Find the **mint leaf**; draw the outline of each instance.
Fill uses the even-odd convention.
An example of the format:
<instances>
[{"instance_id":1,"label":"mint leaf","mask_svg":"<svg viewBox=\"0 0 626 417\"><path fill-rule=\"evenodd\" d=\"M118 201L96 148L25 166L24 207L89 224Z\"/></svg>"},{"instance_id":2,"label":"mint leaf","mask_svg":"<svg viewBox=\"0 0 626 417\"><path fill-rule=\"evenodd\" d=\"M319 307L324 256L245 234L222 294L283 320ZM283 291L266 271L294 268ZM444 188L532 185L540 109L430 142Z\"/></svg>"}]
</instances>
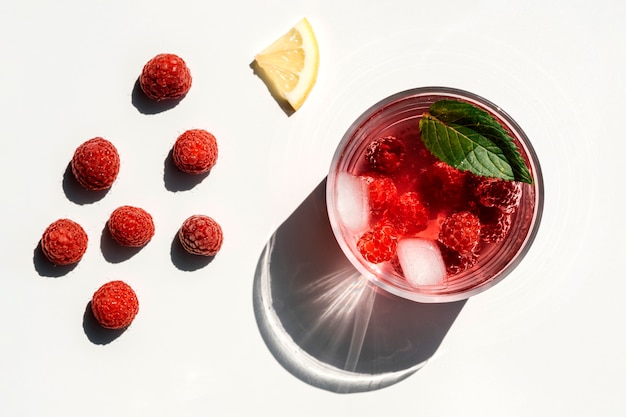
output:
<instances>
[{"instance_id":1,"label":"mint leaf","mask_svg":"<svg viewBox=\"0 0 626 417\"><path fill-rule=\"evenodd\" d=\"M454 100L441 100L432 104L427 112L419 122L419 127L424 144L436 157L454 167L463 170L468 170L477 175L500 178L505 180L518 181L529 183L533 182L528 168L513 140L504 128L487 112L471 104Z\"/></svg>"}]
</instances>

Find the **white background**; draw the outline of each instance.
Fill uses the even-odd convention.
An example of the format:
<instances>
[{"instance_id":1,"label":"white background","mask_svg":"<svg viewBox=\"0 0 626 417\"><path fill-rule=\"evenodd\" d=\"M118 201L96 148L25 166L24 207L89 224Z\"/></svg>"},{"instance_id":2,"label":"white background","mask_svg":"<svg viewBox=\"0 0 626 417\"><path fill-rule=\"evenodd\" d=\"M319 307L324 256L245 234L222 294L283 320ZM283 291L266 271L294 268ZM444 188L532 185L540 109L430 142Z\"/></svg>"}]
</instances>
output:
<instances>
[{"instance_id":1,"label":"white background","mask_svg":"<svg viewBox=\"0 0 626 417\"><path fill-rule=\"evenodd\" d=\"M624 290L623 164L626 151L623 128L626 81L626 3L615 1L382 1L228 1L220 5L206 1L5 0L0 6L0 115L2 202L0 213L0 416L240 416L256 414L283 416L477 415L482 416L618 416L626 414L626 352ZM335 146L352 121L372 103L401 90L432 84L466 89L497 103L521 125L534 145L543 168L546 195L543 221L533 248L516 271L491 290L469 299L428 364L406 379L383 389L343 395L310 385L286 370L272 355L260 334L251 301L256 268L266 241L325 177ZM249 67L256 54L305 15L318 36L321 58L318 82L302 109L288 118ZM123 163L113 188L100 200L80 204L64 193L63 176L75 147L92 136L105 136L117 146ZM145 61L160 52L174 52L185 58L194 76L191 92L174 108L155 114L142 114L132 103L132 89ZM94 290L109 279L126 279L138 293L142 309L130 329L108 344L93 343L83 328L85 308ZM167 156L176 137L188 128L205 128L216 135L220 149L219 161L209 176L190 190L169 191L163 182ZM88 251L76 268L58 277L45 276L33 261L40 235L50 222L65 216L80 222L90 236ZM122 204L140 205L154 215L157 231L150 244L127 260L112 262L102 255L101 234L110 211ZM226 237L222 250L210 264L191 272L177 267L169 254L179 223L196 212L210 215L221 223Z\"/></svg>"}]
</instances>

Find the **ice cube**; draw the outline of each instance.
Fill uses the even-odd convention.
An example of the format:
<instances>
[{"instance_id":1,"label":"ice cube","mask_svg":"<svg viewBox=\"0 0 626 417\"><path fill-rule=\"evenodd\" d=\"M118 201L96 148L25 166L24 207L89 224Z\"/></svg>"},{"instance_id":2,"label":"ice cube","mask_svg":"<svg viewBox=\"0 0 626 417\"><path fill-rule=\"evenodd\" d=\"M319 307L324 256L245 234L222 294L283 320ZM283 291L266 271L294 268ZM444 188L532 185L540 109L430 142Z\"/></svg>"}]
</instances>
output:
<instances>
[{"instance_id":1,"label":"ice cube","mask_svg":"<svg viewBox=\"0 0 626 417\"><path fill-rule=\"evenodd\" d=\"M397 248L397 253L404 275L408 282L414 286L425 286L442 284L446 276L446 267L439 248L436 241L418 238L406 238L399 240Z\"/></svg>"},{"instance_id":2,"label":"ice cube","mask_svg":"<svg viewBox=\"0 0 626 417\"><path fill-rule=\"evenodd\" d=\"M346 227L353 233L357 234L363 232L368 228L369 218L369 205L366 182L360 177L346 172L341 172L337 174L337 186L336 190L337 200L337 210L341 220Z\"/></svg>"}]
</instances>

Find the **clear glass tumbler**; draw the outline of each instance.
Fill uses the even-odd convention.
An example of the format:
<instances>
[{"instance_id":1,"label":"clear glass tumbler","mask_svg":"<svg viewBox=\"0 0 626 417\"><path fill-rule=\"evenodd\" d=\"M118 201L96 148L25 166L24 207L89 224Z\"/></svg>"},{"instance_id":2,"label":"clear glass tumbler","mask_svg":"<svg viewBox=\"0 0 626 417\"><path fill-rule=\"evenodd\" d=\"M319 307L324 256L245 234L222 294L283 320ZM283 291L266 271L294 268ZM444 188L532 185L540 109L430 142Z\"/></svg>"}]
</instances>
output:
<instances>
[{"instance_id":1,"label":"clear glass tumbler","mask_svg":"<svg viewBox=\"0 0 626 417\"><path fill-rule=\"evenodd\" d=\"M543 180L539 162L528 138L517 123L506 113L496 105L472 93L456 89L443 87L424 87L401 92L385 98L368 109L351 125L341 140L332 161L327 179L327 208L332 229L339 244L346 256L361 274L383 290L401 297L419 302L448 302L462 300L486 290L500 281L518 265L531 246L539 227L543 205ZM365 156L369 144L377 138L390 137L413 137L420 139L419 122L432 104L443 99L451 99L469 103L487 112L499 122L513 140L532 177L532 183L521 183L521 197L516 210L507 220L509 230L504 239L496 243L482 243L474 265L435 284L416 285L405 278L393 259L387 262L373 263L366 260L356 246L363 229L357 232L354 225L368 221L358 217L365 215L358 203L346 205L342 200L355 197L343 195L342 174L347 173L357 177L364 175ZM415 168L413 179L411 172L402 179L410 187L419 188L419 182L429 167ZM442 221L436 218L425 233L430 233L433 241L437 246L437 229ZM466 187L474 187L475 183L468 181ZM426 152L425 148L416 152Z\"/></svg>"}]
</instances>

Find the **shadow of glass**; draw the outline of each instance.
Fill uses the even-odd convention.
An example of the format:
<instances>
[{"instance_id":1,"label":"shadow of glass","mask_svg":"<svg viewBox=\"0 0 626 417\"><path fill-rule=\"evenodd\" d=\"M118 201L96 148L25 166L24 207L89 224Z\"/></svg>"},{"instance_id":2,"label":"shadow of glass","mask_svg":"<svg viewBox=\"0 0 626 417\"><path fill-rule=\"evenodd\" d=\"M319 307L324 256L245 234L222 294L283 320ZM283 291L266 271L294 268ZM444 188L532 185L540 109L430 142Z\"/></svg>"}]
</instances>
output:
<instances>
[{"instance_id":1,"label":"shadow of glass","mask_svg":"<svg viewBox=\"0 0 626 417\"><path fill-rule=\"evenodd\" d=\"M325 179L276 231L266 245L257 265L253 291L254 310L261 335L271 352L281 365L296 377L309 384L332 392L347 393L370 391L386 387L405 379L421 368L434 354L466 302L425 304L408 301L379 290L354 269L342 252L333 235L326 210Z\"/></svg>"}]
</instances>

